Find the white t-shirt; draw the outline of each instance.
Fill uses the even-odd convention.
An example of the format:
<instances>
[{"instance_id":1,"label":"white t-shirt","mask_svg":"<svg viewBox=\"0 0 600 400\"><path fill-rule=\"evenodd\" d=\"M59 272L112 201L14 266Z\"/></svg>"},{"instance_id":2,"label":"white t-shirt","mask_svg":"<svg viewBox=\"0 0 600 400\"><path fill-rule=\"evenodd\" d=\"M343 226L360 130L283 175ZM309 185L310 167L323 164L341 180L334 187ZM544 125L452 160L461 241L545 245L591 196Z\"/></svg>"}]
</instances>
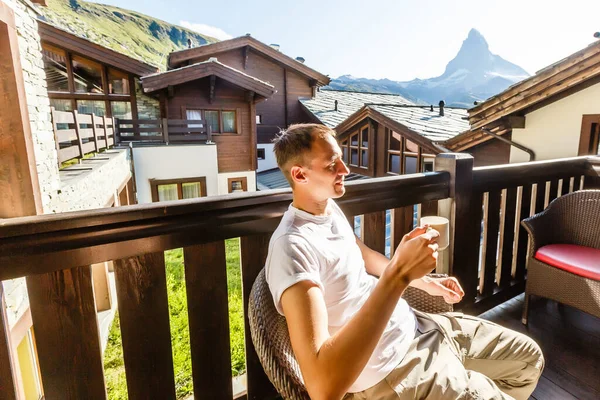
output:
<instances>
[{"instance_id":1,"label":"white t-shirt","mask_svg":"<svg viewBox=\"0 0 600 400\"><path fill-rule=\"evenodd\" d=\"M329 334L333 335L346 324L363 305L376 286L378 279L370 275L366 271L363 258L351 227L342 212L334 201L330 200L328 207L329 216L315 216L290 205L270 241L268 256L266 262L266 278L277 309L282 316L281 296L285 290L300 281L308 280L313 282L321 288L327 309ZM415 334L416 322L414 312L402 298L398 303L369 361L357 379L350 388L348 392L359 392L372 387L386 377L402 360Z\"/></svg>"}]
</instances>

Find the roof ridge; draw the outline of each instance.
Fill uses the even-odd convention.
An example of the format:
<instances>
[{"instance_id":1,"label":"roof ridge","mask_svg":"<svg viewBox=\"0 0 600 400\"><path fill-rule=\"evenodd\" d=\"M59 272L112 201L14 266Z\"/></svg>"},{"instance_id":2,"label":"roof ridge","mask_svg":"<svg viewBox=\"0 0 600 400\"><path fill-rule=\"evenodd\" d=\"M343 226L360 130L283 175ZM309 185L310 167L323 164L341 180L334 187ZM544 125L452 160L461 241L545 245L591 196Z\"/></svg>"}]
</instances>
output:
<instances>
[{"instance_id":1,"label":"roof ridge","mask_svg":"<svg viewBox=\"0 0 600 400\"><path fill-rule=\"evenodd\" d=\"M386 95L402 97L408 101L411 101L404 96L404 95L392 93L372 92L357 91L353 90L333 89L322 87L321 86L320 91L325 91L353 93L369 94L380 95Z\"/></svg>"},{"instance_id":2,"label":"roof ridge","mask_svg":"<svg viewBox=\"0 0 600 400\"><path fill-rule=\"evenodd\" d=\"M415 108L430 108L433 106L434 109L439 107L440 106L428 105L404 104L399 104L377 103L364 103L364 106L389 106L394 107ZM466 108L460 107L448 106L444 106L444 110L445 109L468 110Z\"/></svg>"}]
</instances>

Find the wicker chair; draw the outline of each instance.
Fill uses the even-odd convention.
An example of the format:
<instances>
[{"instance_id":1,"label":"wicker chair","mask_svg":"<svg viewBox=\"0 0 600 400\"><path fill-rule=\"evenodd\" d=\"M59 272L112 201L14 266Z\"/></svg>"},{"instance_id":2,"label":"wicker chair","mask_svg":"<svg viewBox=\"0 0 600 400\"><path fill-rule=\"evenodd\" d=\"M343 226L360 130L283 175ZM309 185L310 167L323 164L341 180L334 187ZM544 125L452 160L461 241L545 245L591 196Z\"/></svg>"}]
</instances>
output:
<instances>
[{"instance_id":1,"label":"wicker chair","mask_svg":"<svg viewBox=\"0 0 600 400\"><path fill-rule=\"evenodd\" d=\"M305 388L299 366L294 355L288 334L288 330L285 318L278 313L273 303L272 297L265 278L264 267L254 282L250 296L248 314L251 335L254 346L266 374L274 386L284 399L297 400L311 400ZM442 297L433 297L416 288L408 288L403 296L411 306L423 312L436 313L452 311L453 307L445 302Z\"/></svg>"},{"instance_id":2,"label":"wicker chair","mask_svg":"<svg viewBox=\"0 0 600 400\"><path fill-rule=\"evenodd\" d=\"M568 194L553 200L544 211L522 221L522 224L527 231L531 240L527 261L527 277L525 297L522 319L523 324L527 325L530 296L535 295L554 300L579 309L590 314L600 317L600 281L582 276L550 265L536 258L536 254L541 247L553 244L562 244L582 246L594 249L600 249L600 190L583 190Z\"/></svg>"}]
</instances>

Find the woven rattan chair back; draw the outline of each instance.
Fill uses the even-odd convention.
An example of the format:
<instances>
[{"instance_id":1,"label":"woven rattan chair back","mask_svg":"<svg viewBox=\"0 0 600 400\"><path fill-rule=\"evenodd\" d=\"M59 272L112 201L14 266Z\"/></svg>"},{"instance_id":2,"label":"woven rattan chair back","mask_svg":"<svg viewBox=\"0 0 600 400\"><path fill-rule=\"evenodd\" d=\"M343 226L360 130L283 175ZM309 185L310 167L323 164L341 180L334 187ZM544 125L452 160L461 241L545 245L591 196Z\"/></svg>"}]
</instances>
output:
<instances>
[{"instance_id":1,"label":"woven rattan chair back","mask_svg":"<svg viewBox=\"0 0 600 400\"><path fill-rule=\"evenodd\" d=\"M255 280L250 296L248 314L251 335L254 346L266 374L276 389L284 399L297 400L309 400L310 398L305 388L299 366L294 355L289 337L286 319L278 313L274 305L271 294L265 279L265 272L264 267ZM436 313L452 311L452 306L445 303L442 297L433 297L418 289L408 288L403 296L411 306L424 312Z\"/></svg>"}]
</instances>

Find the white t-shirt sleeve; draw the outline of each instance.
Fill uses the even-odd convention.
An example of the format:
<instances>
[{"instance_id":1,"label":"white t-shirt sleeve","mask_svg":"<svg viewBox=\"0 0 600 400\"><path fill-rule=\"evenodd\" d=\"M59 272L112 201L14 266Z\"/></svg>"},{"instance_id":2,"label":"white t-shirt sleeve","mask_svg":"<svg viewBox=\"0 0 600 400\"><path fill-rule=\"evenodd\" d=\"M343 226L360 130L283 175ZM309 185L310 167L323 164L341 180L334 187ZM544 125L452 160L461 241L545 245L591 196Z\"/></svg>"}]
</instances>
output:
<instances>
[{"instance_id":1,"label":"white t-shirt sleeve","mask_svg":"<svg viewBox=\"0 0 600 400\"><path fill-rule=\"evenodd\" d=\"M281 297L284 291L298 282L306 280L313 282L323 290L323 286L321 282L319 260L313 249L305 239L301 237L292 235L284 235L274 242L266 268L266 279L270 289L276 309L283 316L283 311L281 305Z\"/></svg>"}]
</instances>

